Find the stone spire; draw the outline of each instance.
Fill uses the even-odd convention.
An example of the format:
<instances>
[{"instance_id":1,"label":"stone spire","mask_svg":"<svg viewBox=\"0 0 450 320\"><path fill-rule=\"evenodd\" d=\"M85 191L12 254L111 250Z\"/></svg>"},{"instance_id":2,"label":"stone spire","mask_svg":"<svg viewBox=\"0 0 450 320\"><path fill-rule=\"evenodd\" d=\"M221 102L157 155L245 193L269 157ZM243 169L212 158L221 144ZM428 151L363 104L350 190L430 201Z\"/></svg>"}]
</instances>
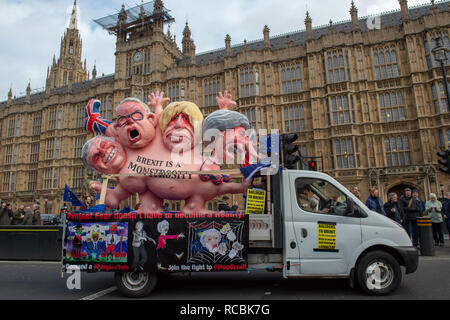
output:
<instances>
[{"instance_id":1,"label":"stone spire","mask_svg":"<svg viewBox=\"0 0 450 320\"><path fill-rule=\"evenodd\" d=\"M182 48L182 52L185 56L189 56L191 59L191 63L195 63L195 57L196 47L192 38L191 39L192 34L188 24L188 22L187 21L185 27L183 31Z\"/></svg>"},{"instance_id":2,"label":"stone spire","mask_svg":"<svg viewBox=\"0 0 450 320\"><path fill-rule=\"evenodd\" d=\"M226 55L227 56L231 56L231 38L229 34L227 34L225 38Z\"/></svg>"},{"instance_id":3,"label":"stone spire","mask_svg":"<svg viewBox=\"0 0 450 320\"><path fill-rule=\"evenodd\" d=\"M411 19L410 18L409 12L407 4L407 0L398 0L400 5L401 10L402 18L403 23L407 22Z\"/></svg>"},{"instance_id":4,"label":"stone spire","mask_svg":"<svg viewBox=\"0 0 450 320\"><path fill-rule=\"evenodd\" d=\"M307 36L307 40L311 40L313 39L312 26L312 20L310 16L308 11L306 11L306 16L304 21L305 23L306 30Z\"/></svg>"},{"instance_id":5,"label":"stone spire","mask_svg":"<svg viewBox=\"0 0 450 320\"><path fill-rule=\"evenodd\" d=\"M266 24L263 29L264 41L264 48L266 49L270 49L270 30L268 26Z\"/></svg>"},{"instance_id":6,"label":"stone spire","mask_svg":"<svg viewBox=\"0 0 450 320\"><path fill-rule=\"evenodd\" d=\"M127 18L127 14L125 9L125 5L123 2L121 9L119 13L118 18L119 23L126 23Z\"/></svg>"},{"instance_id":7,"label":"stone spire","mask_svg":"<svg viewBox=\"0 0 450 320\"><path fill-rule=\"evenodd\" d=\"M29 80L28 85L26 91L26 100L29 104L30 103L31 97L31 87L30 82Z\"/></svg>"},{"instance_id":8,"label":"stone spire","mask_svg":"<svg viewBox=\"0 0 450 320\"><path fill-rule=\"evenodd\" d=\"M157 16L154 19L154 24L153 29L154 27L154 32L159 33L163 33L164 31L164 20L163 16L164 6L162 0L156 0L154 1L153 14Z\"/></svg>"},{"instance_id":9,"label":"stone spire","mask_svg":"<svg viewBox=\"0 0 450 320\"><path fill-rule=\"evenodd\" d=\"M95 63L92 71L92 80L95 84L96 81L97 75L96 65Z\"/></svg>"},{"instance_id":10,"label":"stone spire","mask_svg":"<svg viewBox=\"0 0 450 320\"><path fill-rule=\"evenodd\" d=\"M353 0L351 1L351 5L350 11L352 26L352 30L355 31L360 29L359 25L358 16L358 10L355 5Z\"/></svg>"},{"instance_id":11,"label":"stone spire","mask_svg":"<svg viewBox=\"0 0 450 320\"><path fill-rule=\"evenodd\" d=\"M164 8L164 4L163 4L162 0L155 0L154 3L154 12L162 12Z\"/></svg>"},{"instance_id":12,"label":"stone spire","mask_svg":"<svg viewBox=\"0 0 450 320\"><path fill-rule=\"evenodd\" d=\"M11 86L9 91L8 94L8 105L10 105L12 101L12 97L13 95L12 90L12 86Z\"/></svg>"},{"instance_id":13,"label":"stone spire","mask_svg":"<svg viewBox=\"0 0 450 320\"><path fill-rule=\"evenodd\" d=\"M69 25L69 29L78 29L77 24L78 24L77 11L77 2L78 1L74 0L74 3L71 16Z\"/></svg>"}]
</instances>

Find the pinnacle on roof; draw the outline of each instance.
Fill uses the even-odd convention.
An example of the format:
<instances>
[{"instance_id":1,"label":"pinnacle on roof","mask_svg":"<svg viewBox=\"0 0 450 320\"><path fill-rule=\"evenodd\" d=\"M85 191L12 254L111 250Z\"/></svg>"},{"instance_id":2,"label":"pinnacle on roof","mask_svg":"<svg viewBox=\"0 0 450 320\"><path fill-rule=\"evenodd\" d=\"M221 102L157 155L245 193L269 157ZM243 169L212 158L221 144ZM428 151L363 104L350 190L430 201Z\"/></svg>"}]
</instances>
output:
<instances>
[{"instance_id":1,"label":"pinnacle on roof","mask_svg":"<svg viewBox=\"0 0 450 320\"><path fill-rule=\"evenodd\" d=\"M77 17L77 2L78 1L74 0L74 4L73 6L71 18L70 17L69 29L77 29L78 18Z\"/></svg>"},{"instance_id":2,"label":"pinnacle on roof","mask_svg":"<svg viewBox=\"0 0 450 320\"><path fill-rule=\"evenodd\" d=\"M350 13L354 13L356 12L357 14L358 10L355 5L354 1L352 0L351 3Z\"/></svg>"},{"instance_id":3,"label":"pinnacle on roof","mask_svg":"<svg viewBox=\"0 0 450 320\"><path fill-rule=\"evenodd\" d=\"M306 11L305 23L311 23L312 21L312 20L308 11Z\"/></svg>"},{"instance_id":4,"label":"pinnacle on roof","mask_svg":"<svg viewBox=\"0 0 450 320\"><path fill-rule=\"evenodd\" d=\"M185 39L186 37L188 40L191 36L191 31L189 27L187 20L186 23L185 27L183 31L183 35Z\"/></svg>"}]
</instances>

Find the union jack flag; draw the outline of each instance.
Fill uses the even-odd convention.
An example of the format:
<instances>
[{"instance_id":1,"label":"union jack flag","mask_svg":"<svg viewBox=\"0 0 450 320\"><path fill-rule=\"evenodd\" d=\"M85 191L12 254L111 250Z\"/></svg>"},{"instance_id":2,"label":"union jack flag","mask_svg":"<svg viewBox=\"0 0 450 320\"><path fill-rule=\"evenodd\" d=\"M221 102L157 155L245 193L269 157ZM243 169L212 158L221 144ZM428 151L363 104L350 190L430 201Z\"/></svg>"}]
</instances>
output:
<instances>
[{"instance_id":1,"label":"union jack flag","mask_svg":"<svg viewBox=\"0 0 450 320\"><path fill-rule=\"evenodd\" d=\"M99 112L99 109L101 105L101 101L93 99L91 99L88 103L85 110L85 114L86 118L85 123L85 129L92 133L98 132L97 133L105 134L107 128L112 122L102 117Z\"/></svg>"}]
</instances>

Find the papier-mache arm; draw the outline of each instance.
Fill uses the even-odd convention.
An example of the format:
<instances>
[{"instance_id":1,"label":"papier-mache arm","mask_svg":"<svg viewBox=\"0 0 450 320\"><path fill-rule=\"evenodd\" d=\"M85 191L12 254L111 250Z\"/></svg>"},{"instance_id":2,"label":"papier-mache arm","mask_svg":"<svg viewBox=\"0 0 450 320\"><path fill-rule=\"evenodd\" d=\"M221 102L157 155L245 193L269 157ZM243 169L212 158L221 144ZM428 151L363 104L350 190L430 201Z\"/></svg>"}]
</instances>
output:
<instances>
[{"instance_id":1,"label":"papier-mache arm","mask_svg":"<svg viewBox=\"0 0 450 320\"><path fill-rule=\"evenodd\" d=\"M156 91L156 93L152 93L149 95L149 99L148 106L154 107L154 111L156 118L154 123L158 123L160 117L163 111L163 105L169 102L170 102L170 98L164 98L164 93L165 92L161 91L162 92Z\"/></svg>"}]
</instances>

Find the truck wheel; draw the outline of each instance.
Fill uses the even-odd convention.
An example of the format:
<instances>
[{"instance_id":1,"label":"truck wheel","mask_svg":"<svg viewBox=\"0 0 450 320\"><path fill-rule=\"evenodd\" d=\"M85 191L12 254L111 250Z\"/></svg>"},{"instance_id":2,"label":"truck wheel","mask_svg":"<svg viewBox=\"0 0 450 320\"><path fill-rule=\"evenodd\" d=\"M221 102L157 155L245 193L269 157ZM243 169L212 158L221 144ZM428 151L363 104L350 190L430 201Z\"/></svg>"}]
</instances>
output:
<instances>
[{"instance_id":1,"label":"truck wheel","mask_svg":"<svg viewBox=\"0 0 450 320\"><path fill-rule=\"evenodd\" d=\"M370 295L387 295L393 292L398 287L401 282L402 276L402 272L399 263L393 256L386 252L382 251L374 251L364 255L357 266L357 282L363 291Z\"/></svg>"},{"instance_id":2,"label":"truck wheel","mask_svg":"<svg viewBox=\"0 0 450 320\"><path fill-rule=\"evenodd\" d=\"M154 289L157 283L157 275L145 272L115 272L115 279L116 285L121 293L127 297L134 298L142 298L148 296Z\"/></svg>"}]
</instances>

